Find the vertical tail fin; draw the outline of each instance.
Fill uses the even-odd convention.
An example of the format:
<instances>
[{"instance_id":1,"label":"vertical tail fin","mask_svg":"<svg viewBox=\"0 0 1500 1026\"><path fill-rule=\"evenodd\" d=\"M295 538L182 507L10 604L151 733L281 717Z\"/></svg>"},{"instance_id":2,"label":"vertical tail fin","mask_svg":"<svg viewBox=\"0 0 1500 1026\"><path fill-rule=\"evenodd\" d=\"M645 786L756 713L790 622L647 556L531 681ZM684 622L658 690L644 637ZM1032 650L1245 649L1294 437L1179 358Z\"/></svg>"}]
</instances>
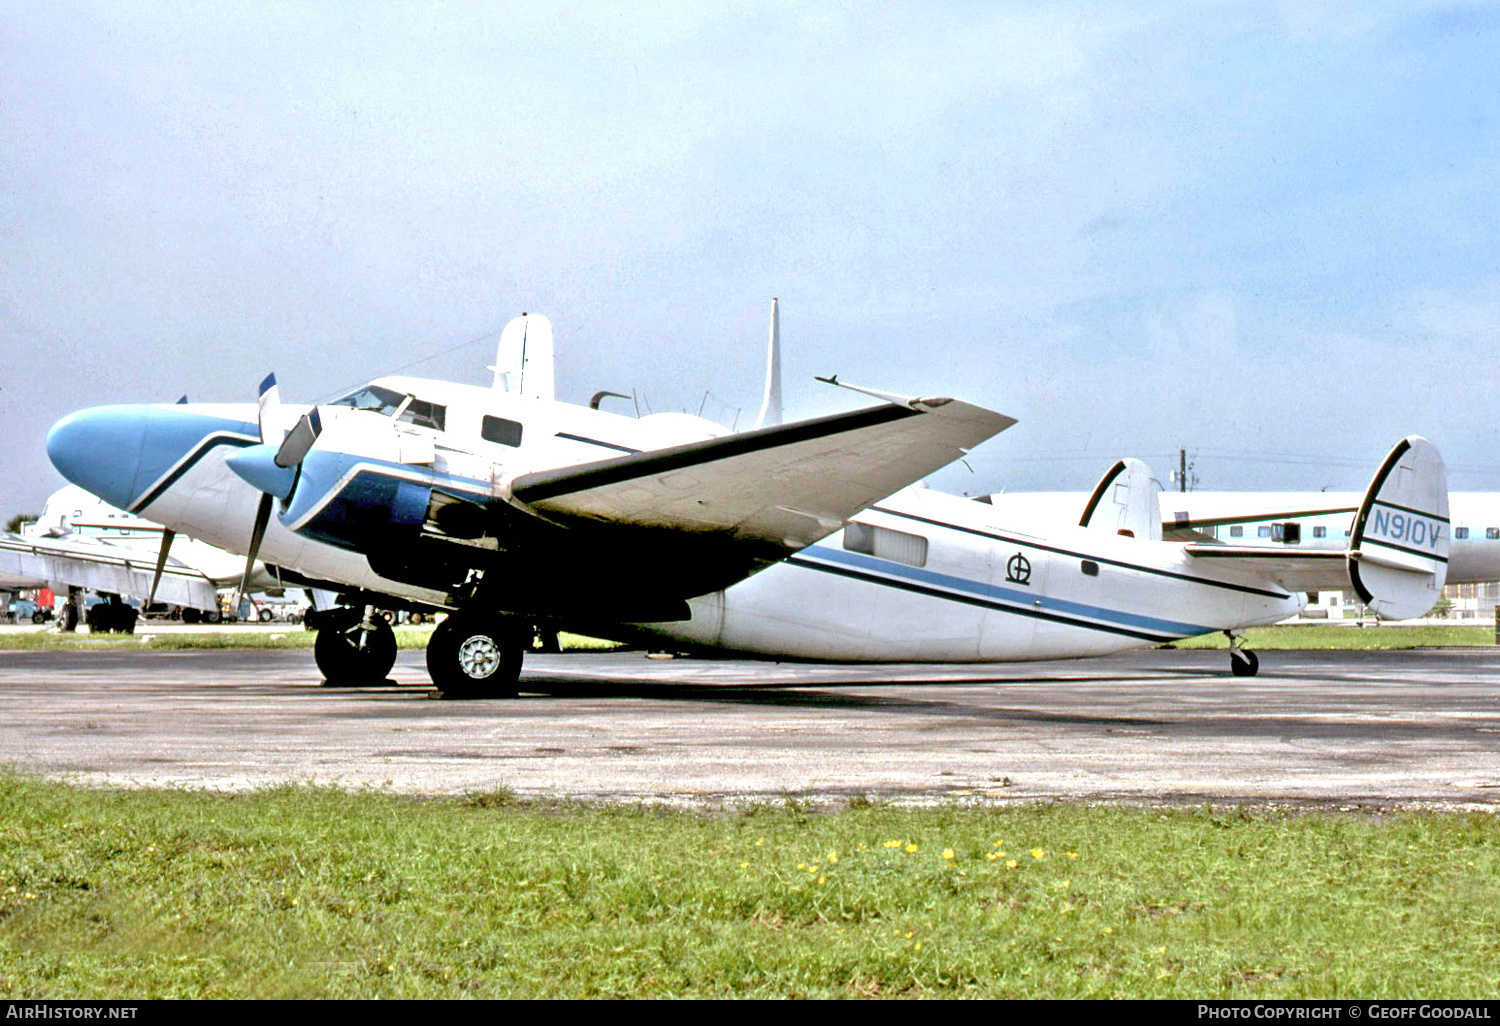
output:
<instances>
[{"instance_id":1,"label":"vertical tail fin","mask_svg":"<svg viewBox=\"0 0 1500 1026\"><path fill-rule=\"evenodd\" d=\"M1445 584L1450 541L1449 509L1445 466L1434 444L1419 436L1409 436L1398 443L1379 468L1357 513L1351 533L1348 568L1350 582L1360 599L1383 619L1403 619L1421 615L1436 603Z\"/></svg>"},{"instance_id":2,"label":"vertical tail fin","mask_svg":"<svg viewBox=\"0 0 1500 1026\"><path fill-rule=\"evenodd\" d=\"M771 308L769 341L768 346L766 380L762 407L753 428L776 426L783 422L780 363L779 312L777 299L773 298Z\"/></svg>"},{"instance_id":3,"label":"vertical tail fin","mask_svg":"<svg viewBox=\"0 0 1500 1026\"><path fill-rule=\"evenodd\" d=\"M1138 459L1123 459L1114 464L1095 487L1080 520L1080 526L1145 540L1158 541L1162 540L1162 527L1158 504L1159 483L1154 480L1147 465Z\"/></svg>"},{"instance_id":4,"label":"vertical tail fin","mask_svg":"<svg viewBox=\"0 0 1500 1026\"><path fill-rule=\"evenodd\" d=\"M492 367L495 389L550 400L555 399L553 330L546 316L523 314L509 322L503 330L497 347L496 364Z\"/></svg>"}]
</instances>

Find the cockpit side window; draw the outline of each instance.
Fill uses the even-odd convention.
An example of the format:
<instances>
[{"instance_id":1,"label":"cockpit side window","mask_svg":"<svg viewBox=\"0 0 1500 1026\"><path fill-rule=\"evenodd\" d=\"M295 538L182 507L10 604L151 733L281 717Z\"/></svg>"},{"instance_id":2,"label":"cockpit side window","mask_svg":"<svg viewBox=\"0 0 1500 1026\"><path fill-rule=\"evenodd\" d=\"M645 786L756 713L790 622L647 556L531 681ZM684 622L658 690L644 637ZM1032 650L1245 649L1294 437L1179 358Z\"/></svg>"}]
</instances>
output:
<instances>
[{"instance_id":1,"label":"cockpit side window","mask_svg":"<svg viewBox=\"0 0 1500 1026\"><path fill-rule=\"evenodd\" d=\"M329 404L378 413L388 416L395 412L407 399L406 395L378 385L368 385ZM441 431L445 430L446 407L413 397L398 419L404 422Z\"/></svg>"},{"instance_id":2,"label":"cockpit side window","mask_svg":"<svg viewBox=\"0 0 1500 1026\"><path fill-rule=\"evenodd\" d=\"M445 430L446 409L444 406L414 398L398 419L419 426L431 428L441 432Z\"/></svg>"}]
</instances>

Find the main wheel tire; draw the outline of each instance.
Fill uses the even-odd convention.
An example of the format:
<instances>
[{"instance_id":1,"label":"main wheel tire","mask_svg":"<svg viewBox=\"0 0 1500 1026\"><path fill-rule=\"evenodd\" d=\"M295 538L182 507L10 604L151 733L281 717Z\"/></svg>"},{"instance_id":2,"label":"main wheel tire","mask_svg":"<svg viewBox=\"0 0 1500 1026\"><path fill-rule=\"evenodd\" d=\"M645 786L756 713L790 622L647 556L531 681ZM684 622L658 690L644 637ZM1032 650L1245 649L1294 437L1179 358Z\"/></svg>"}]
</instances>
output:
<instances>
[{"instance_id":1,"label":"main wheel tire","mask_svg":"<svg viewBox=\"0 0 1500 1026\"><path fill-rule=\"evenodd\" d=\"M316 664L325 677L325 683L332 686L370 686L384 683L395 662L398 649L391 626L376 618L373 629L363 630L357 619L352 623L331 625L318 630L314 650Z\"/></svg>"},{"instance_id":2,"label":"main wheel tire","mask_svg":"<svg viewBox=\"0 0 1500 1026\"><path fill-rule=\"evenodd\" d=\"M1255 652L1241 649L1238 653L1231 652L1230 662L1232 674L1238 677L1254 677L1258 672L1258 658Z\"/></svg>"},{"instance_id":3,"label":"main wheel tire","mask_svg":"<svg viewBox=\"0 0 1500 1026\"><path fill-rule=\"evenodd\" d=\"M274 617L272 610L265 608L261 608L257 615L259 621L263 623L271 622Z\"/></svg>"},{"instance_id":4,"label":"main wheel tire","mask_svg":"<svg viewBox=\"0 0 1500 1026\"><path fill-rule=\"evenodd\" d=\"M459 613L448 616L433 632L427 646L427 664L430 676L445 698L494 698L515 697L524 653L530 642L529 629L500 618Z\"/></svg>"}]
</instances>

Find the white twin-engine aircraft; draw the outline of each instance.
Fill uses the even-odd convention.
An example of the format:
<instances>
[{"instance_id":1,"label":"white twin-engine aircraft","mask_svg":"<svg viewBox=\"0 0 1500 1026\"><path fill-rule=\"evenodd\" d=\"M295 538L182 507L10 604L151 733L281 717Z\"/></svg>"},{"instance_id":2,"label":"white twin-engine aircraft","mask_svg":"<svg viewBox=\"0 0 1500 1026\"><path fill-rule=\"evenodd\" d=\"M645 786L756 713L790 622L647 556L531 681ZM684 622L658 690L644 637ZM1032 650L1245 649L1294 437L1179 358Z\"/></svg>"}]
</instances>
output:
<instances>
[{"instance_id":1,"label":"white twin-engine aircraft","mask_svg":"<svg viewBox=\"0 0 1500 1026\"><path fill-rule=\"evenodd\" d=\"M273 377L264 382L258 407L247 403L108 406L76 412L52 427L47 452L62 475L115 505L276 567L285 582L339 590L342 604L319 615L315 659L330 683L382 682L395 661L395 637L373 606L449 612L426 650L428 670L445 697L514 695L524 654L537 625L765 656L847 661L994 661L1093 656L1222 630L1230 634L1233 672L1253 675L1258 661L1238 643L1238 630L1295 616L1310 589L1353 586L1383 615L1398 618L1426 611L1441 593L1449 545L1446 475L1437 450L1421 437L1402 440L1381 465L1359 507L1357 528L1339 551L1298 552L1163 541L1150 474L1139 461L1120 461L1097 487L1080 522L1041 529L1004 522L993 506L910 486L1015 422L1003 415L948 398L907 398L862 390L884 401L852 412L783 424L771 383L757 428L737 434L685 413L624 417L590 407L553 400L549 324L535 315L511 322L500 343L523 356L490 387L386 376L334 402L310 408L282 405ZM528 336L545 360L525 360Z\"/></svg>"}]
</instances>

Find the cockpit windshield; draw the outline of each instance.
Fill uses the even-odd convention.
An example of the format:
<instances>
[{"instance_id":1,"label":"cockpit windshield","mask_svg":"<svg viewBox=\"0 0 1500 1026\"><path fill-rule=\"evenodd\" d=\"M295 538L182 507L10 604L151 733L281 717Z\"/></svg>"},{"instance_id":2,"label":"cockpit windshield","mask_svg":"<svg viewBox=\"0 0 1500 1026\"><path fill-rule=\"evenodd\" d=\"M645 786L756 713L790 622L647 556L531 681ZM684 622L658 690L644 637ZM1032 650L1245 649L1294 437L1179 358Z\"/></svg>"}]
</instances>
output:
<instances>
[{"instance_id":1,"label":"cockpit windshield","mask_svg":"<svg viewBox=\"0 0 1500 1026\"><path fill-rule=\"evenodd\" d=\"M446 407L409 396L379 385L366 385L352 393L332 402L332 406L343 406L390 416L405 404L405 408L397 419L404 422L441 431L445 429Z\"/></svg>"}]
</instances>

